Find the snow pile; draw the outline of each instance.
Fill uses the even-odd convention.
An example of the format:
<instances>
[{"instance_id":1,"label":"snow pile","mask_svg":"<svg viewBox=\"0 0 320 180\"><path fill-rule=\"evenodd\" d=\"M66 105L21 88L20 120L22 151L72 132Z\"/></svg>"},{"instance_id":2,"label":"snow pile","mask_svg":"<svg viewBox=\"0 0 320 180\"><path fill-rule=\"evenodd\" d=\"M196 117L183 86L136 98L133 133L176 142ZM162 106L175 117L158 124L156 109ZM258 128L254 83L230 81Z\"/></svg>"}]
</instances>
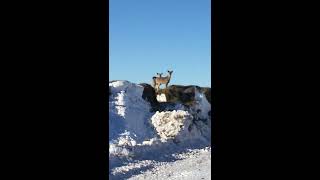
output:
<instances>
[{"instance_id":1,"label":"snow pile","mask_svg":"<svg viewBox=\"0 0 320 180\"><path fill-rule=\"evenodd\" d=\"M152 116L151 121L156 130L158 134L161 138L166 140L171 139L175 139L176 141L180 141L184 139L189 138L196 137L193 135L192 137L191 132L192 129L191 126L193 118L187 111L177 110L179 111L173 111L157 112Z\"/></svg>"},{"instance_id":2,"label":"snow pile","mask_svg":"<svg viewBox=\"0 0 320 180\"><path fill-rule=\"evenodd\" d=\"M211 120L207 112L211 110L211 106L208 102L203 94L197 91L195 94L195 101L194 105L188 108L178 103L172 104L165 104L164 111L162 112L151 112L152 107L151 107L150 103L142 98L144 87L128 81L113 81L108 83L111 94L109 97L109 158L120 157L133 157L136 155L141 155L146 152L161 148L168 149L164 144L169 141L171 141L175 143L194 139L205 138L208 143L210 140L210 122ZM172 145L167 143L167 147ZM164 100L162 96L160 99Z\"/></svg>"},{"instance_id":3,"label":"snow pile","mask_svg":"<svg viewBox=\"0 0 320 180\"><path fill-rule=\"evenodd\" d=\"M137 179L154 179L158 179L169 178L167 172L169 169L174 171L170 176L174 179L198 179L204 177L210 177L208 168L210 152L195 151L206 147L210 147L211 119L210 113L211 107L204 94L195 89L195 93L194 100L191 106L186 106L180 103L174 102L166 102L166 98L164 94L158 95L159 106L152 107L150 103L143 99L144 91L144 86L126 81L113 81L109 83L110 96L109 94L109 179L130 179L137 175ZM193 167L199 162L196 169ZM174 173L177 172L184 172L184 174ZM189 148L191 152L185 152ZM143 175L142 171L148 171ZM154 174L154 172L159 172L159 174Z\"/></svg>"},{"instance_id":4,"label":"snow pile","mask_svg":"<svg viewBox=\"0 0 320 180\"><path fill-rule=\"evenodd\" d=\"M111 91L111 96L109 96L109 142L110 146L109 151L109 155L128 155L129 153L130 147L134 146L138 143L142 143L145 139L152 138L154 135L151 127L148 122L152 115L153 114L149 112L151 107L149 103L142 98L143 88L142 86L126 81L115 81L108 84Z\"/></svg>"}]
</instances>

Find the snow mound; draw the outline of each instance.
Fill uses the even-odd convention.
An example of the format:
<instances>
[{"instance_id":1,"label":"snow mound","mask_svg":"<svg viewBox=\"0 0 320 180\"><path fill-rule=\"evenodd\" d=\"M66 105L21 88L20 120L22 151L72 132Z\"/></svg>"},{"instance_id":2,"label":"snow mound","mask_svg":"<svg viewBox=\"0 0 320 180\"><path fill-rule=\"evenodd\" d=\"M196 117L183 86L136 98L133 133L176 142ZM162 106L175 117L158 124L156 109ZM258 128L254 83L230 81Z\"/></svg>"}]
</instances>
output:
<instances>
[{"instance_id":1,"label":"snow mound","mask_svg":"<svg viewBox=\"0 0 320 180\"><path fill-rule=\"evenodd\" d=\"M150 138L153 136L152 129L150 126L148 121L152 115L150 112L151 107L149 102L145 101L142 97L144 87L127 81L115 81L108 84L111 91L111 96L109 96L109 144L113 144L121 146L124 145L120 143L125 139L130 139L130 142L136 142L132 144L134 144L143 142L146 138Z\"/></svg>"},{"instance_id":2,"label":"snow mound","mask_svg":"<svg viewBox=\"0 0 320 180\"><path fill-rule=\"evenodd\" d=\"M156 130L158 135L165 140L170 139L182 140L183 139L189 137L190 131L190 126L192 122L193 117L186 111L179 110L177 111L173 111L157 112L152 116L151 121Z\"/></svg>"},{"instance_id":3,"label":"snow mound","mask_svg":"<svg viewBox=\"0 0 320 180\"><path fill-rule=\"evenodd\" d=\"M167 147L177 148L170 143L186 142L190 143L191 142L186 140L194 140L198 138L204 138L207 144L210 144L210 133L211 129L210 125L211 117L208 116L208 111L211 111L211 106L208 102L203 94L199 92L195 93L195 104L191 107L185 107L184 105L177 103L163 103L164 108L164 112L151 112L152 107L150 103L143 99L144 86L129 82L130 81L113 81L109 83L110 96L109 94L109 157L112 162L117 158L121 157L130 158L137 155L142 156L148 152L153 152L159 149L170 149Z\"/></svg>"}]
</instances>

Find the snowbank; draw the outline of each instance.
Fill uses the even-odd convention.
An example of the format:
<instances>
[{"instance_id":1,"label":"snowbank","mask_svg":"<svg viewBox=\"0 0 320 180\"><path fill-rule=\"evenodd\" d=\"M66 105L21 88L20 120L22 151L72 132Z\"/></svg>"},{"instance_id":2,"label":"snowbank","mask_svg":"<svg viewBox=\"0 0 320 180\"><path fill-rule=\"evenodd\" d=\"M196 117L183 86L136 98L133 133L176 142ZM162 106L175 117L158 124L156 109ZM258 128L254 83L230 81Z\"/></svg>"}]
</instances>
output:
<instances>
[{"instance_id":1,"label":"snowbank","mask_svg":"<svg viewBox=\"0 0 320 180\"><path fill-rule=\"evenodd\" d=\"M152 115L150 112L150 104L142 98L143 88L142 86L131 83L127 81L115 81L117 82L108 83L112 94L109 98L109 112L110 122L109 141L122 136L129 136L133 139L140 141L144 139L146 136L150 136L150 130L147 126L148 120Z\"/></svg>"},{"instance_id":2,"label":"snowbank","mask_svg":"<svg viewBox=\"0 0 320 180\"><path fill-rule=\"evenodd\" d=\"M141 154L147 150L161 149L161 146L165 147L164 142L169 141L175 142L175 143L198 138L205 138L208 144L210 143L210 133L211 127L210 123L211 119L207 113L211 110L211 106L208 102L203 94L197 91L194 98L195 102L193 106L187 108L179 103L163 108L168 110L161 112L160 111L152 112L150 103L142 98L144 87L128 81L114 81L109 83L110 94L109 99L109 158L122 157L132 157L136 154Z\"/></svg>"}]
</instances>

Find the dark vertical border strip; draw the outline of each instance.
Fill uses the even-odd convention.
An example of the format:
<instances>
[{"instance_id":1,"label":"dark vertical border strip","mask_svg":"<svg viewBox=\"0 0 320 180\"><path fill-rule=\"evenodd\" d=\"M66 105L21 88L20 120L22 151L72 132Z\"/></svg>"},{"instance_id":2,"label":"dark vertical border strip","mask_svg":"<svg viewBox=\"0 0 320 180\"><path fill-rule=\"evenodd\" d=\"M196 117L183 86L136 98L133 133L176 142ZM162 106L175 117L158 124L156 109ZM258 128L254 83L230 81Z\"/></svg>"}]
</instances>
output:
<instances>
[{"instance_id":1,"label":"dark vertical border strip","mask_svg":"<svg viewBox=\"0 0 320 180\"><path fill-rule=\"evenodd\" d=\"M104 102L102 102L102 110L98 112L103 112L101 118L100 132L101 131L99 138L99 143L101 140L102 144L102 147L99 152L100 156L96 157L101 160L100 168L101 174L102 175L98 178L102 180L107 179L108 175L108 167L109 163L107 162L108 160L108 138L109 134L108 107L108 93L107 82L109 78L109 47L108 49L109 39L108 33L109 27L109 0L101 0L101 4L102 12L100 15L101 19L101 27L98 29L101 29L102 33L101 32L100 44L102 57L100 58L101 64L100 68L102 69L103 74L101 74L101 88L103 96L104 97L100 99Z\"/></svg>"},{"instance_id":2,"label":"dark vertical border strip","mask_svg":"<svg viewBox=\"0 0 320 180\"><path fill-rule=\"evenodd\" d=\"M219 165L219 157L221 149L221 144L220 140L221 138L220 134L221 129L220 122L222 121L221 117L222 101L223 96L221 87L222 81L221 73L222 63L221 64L222 58L222 41L221 20L223 8L222 3L218 0L214 0L211 6L212 10L211 17L212 15L211 22L213 35L211 40L213 57L212 62L212 74L211 72L212 78L212 89L213 97L212 95L213 101L212 99L213 104L212 133L212 146L213 144L212 153L212 162L211 171L213 179L217 179L220 166Z\"/></svg>"},{"instance_id":3,"label":"dark vertical border strip","mask_svg":"<svg viewBox=\"0 0 320 180\"><path fill-rule=\"evenodd\" d=\"M104 112L103 123L104 131L103 135L104 151L104 155L103 159L105 164L102 166L104 171L105 177L103 177L108 179L109 159L108 153L109 149L109 143L108 139L109 135L109 105L108 101L109 95L109 90L108 86L109 78L109 0L102 0L103 2L103 6L105 9L103 16L104 34L105 35L103 39L105 39L104 44L105 50L104 48L105 56L103 63L104 62L105 63L103 67L107 69L106 74L105 73L103 77L105 77L104 82L104 103L104 108L105 106Z\"/></svg>"}]
</instances>

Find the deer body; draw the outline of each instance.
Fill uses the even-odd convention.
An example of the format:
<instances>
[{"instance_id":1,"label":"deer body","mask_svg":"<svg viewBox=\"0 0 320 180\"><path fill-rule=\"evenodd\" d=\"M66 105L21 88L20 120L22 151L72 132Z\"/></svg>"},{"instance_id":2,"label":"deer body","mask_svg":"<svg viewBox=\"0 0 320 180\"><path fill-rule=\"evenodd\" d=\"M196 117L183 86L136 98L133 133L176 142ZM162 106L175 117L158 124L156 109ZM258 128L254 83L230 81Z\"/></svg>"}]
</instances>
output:
<instances>
[{"instance_id":1,"label":"deer body","mask_svg":"<svg viewBox=\"0 0 320 180\"><path fill-rule=\"evenodd\" d=\"M152 84L152 88L153 86L156 90L156 84L157 86L156 81L156 79L155 81L156 77L151 78L153 79Z\"/></svg>"},{"instance_id":2,"label":"deer body","mask_svg":"<svg viewBox=\"0 0 320 180\"><path fill-rule=\"evenodd\" d=\"M158 90L161 84L165 84L166 89L170 81L173 71L168 71L168 76L162 77L153 77L154 85L155 85L155 89Z\"/></svg>"},{"instance_id":3,"label":"deer body","mask_svg":"<svg viewBox=\"0 0 320 180\"><path fill-rule=\"evenodd\" d=\"M152 87L156 88L156 83L155 79L158 77L162 77L162 74L164 73L157 73L156 72L157 76L155 76L151 79L153 79L152 83Z\"/></svg>"}]
</instances>

